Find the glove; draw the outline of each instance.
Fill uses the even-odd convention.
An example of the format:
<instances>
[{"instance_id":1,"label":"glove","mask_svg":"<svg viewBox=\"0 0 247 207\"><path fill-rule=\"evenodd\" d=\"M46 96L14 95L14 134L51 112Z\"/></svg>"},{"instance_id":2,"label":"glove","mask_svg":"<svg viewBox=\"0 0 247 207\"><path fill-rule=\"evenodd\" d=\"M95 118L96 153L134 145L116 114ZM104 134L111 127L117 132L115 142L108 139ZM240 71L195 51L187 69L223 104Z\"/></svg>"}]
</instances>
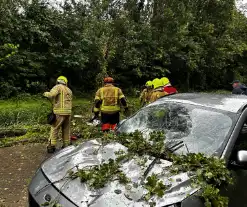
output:
<instances>
[{"instance_id":1,"label":"glove","mask_svg":"<svg viewBox=\"0 0 247 207\"><path fill-rule=\"evenodd\" d=\"M99 118L99 112L95 112L94 115L89 122L93 122L94 120Z\"/></svg>"}]
</instances>

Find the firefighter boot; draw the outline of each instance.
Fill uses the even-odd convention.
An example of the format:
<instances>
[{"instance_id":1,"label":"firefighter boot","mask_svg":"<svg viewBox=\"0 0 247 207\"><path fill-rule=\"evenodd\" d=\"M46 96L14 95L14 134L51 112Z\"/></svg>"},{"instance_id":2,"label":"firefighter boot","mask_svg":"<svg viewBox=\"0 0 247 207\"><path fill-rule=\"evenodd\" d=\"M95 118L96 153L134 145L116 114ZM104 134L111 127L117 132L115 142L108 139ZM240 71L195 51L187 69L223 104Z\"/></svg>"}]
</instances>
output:
<instances>
[{"instance_id":1,"label":"firefighter boot","mask_svg":"<svg viewBox=\"0 0 247 207\"><path fill-rule=\"evenodd\" d=\"M48 145L47 148L47 152L50 153L54 153L56 149L55 146L51 145Z\"/></svg>"}]
</instances>

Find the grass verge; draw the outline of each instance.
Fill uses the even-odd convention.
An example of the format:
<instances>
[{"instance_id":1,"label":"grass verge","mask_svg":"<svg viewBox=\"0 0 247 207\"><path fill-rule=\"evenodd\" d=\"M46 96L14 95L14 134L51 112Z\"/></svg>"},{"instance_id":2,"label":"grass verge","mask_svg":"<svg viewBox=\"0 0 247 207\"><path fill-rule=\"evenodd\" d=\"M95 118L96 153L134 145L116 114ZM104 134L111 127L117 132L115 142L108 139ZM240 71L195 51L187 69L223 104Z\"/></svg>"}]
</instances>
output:
<instances>
[{"instance_id":1,"label":"grass verge","mask_svg":"<svg viewBox=\"0 0 247 207\"><path fill-rule=\"evenodd\" d=\"M16 144L23 143L33 143L46 142L49 135L50 125L46 124L46 118L48 113L52 110L51 103L46 99L38 96L26 97L17 97L13 99L0 101L0 130L10 130L23 129L27 131L26 135L15 137L8 137L0 138L0 147L8 147ZM78 115L82 115L82 119L76 119L72 118L71 129L71 133L76 135L80 134L82 139L87 139L91 138L99 133L98 128L88 126L86 123L92 116L92 109L93 99L87 98L77 98L75 97L73 101L73 110L72 117L76 114ZM131 115L140 107L136 98L128 98L128 102ZM121 115L122 120L125 116Z\"/></svg>"}]
</instances>

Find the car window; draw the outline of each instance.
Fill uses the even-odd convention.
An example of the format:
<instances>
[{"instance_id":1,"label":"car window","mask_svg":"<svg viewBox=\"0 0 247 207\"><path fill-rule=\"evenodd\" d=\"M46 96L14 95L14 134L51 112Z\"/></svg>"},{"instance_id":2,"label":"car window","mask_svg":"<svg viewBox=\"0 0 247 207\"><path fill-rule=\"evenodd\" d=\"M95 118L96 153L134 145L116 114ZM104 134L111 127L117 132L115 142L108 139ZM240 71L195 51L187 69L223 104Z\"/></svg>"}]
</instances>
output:
<instances>
[{"instance_id":1,"label":"car window","mask_svg":"<svg viewBox=\"0 0 247 207\"><path fill-rule=\"evenodd\" d=\"M220 111L215 111L186 104L174 103L167 103L144 108L134 116L124 122L118 129L119 132L131 133L137 130L142 132L146 135L153 131L163 131L165 134L165 141L177 140L178 141L183 141L187 147L180 148L176 153L181 153L185 154L189 152L197 153L199 152L211 155L219 149L227 137L233 125L233 120L230 115Z\"/></svg>"},{"instance_id":2,"label":"car window","mask_svg":"<svg viewBox=\"0 0 247 207\"><path fill-rule=\"evenodd\" d=\"M245 150L246 152L247 148L247 124L245 123L242 128L238 136L231 153L231 157L230 160L236 160L237 158L237 152L240 150Z\"/></svg>"}]
</instances>

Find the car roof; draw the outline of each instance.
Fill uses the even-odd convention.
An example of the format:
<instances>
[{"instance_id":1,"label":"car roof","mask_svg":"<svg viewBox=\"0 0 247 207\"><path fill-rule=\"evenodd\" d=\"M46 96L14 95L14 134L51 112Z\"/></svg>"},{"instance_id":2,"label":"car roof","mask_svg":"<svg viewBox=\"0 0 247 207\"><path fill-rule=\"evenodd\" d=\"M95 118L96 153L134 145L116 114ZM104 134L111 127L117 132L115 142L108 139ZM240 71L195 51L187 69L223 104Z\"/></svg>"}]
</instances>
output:
<instances>
[{"instance_id":1,"label":"car roof","mask_svg":"<svg viewBox=\"0 0 247 207\"><path fill-rule=\"evenodd\" d=\"M163 97L148 106L154 105L158 105L167 102L167 101L172 102L176 102L194 105L221 110L222 110L234 113L239 113L243 110L246 105L247 107L247 96L243 95L222 94L204 93L180 93L176 94Z\"/></svg>"}]
</instances>

